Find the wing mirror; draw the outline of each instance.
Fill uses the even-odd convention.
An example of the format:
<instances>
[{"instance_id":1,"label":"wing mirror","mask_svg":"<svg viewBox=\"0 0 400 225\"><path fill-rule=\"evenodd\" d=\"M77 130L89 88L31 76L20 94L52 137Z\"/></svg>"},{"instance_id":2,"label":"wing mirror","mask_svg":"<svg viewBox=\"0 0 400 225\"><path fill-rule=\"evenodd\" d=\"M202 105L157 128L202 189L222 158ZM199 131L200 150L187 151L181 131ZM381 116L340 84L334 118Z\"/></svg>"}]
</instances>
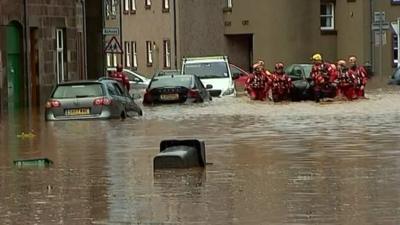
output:
<instances>
[{"instance_id":1,"label":"wing mirror","mask_svg":"<svg viewBox=\"0 0 400 225\"><path fill-rule=\"evenodd\" d=\"M208 90L213 88L214 87L210 84L207 84L206 86L206 90L207 88Z\"/></svg>"}]
</instances>

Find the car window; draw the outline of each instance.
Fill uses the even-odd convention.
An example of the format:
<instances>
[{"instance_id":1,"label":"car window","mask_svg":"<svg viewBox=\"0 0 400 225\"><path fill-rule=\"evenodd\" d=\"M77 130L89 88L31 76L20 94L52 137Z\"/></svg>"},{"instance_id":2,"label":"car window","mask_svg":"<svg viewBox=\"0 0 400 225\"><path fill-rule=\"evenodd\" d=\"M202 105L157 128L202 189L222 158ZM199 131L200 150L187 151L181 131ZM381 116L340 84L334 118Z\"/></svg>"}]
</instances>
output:
<instances>
[{"instance_id":1,"label":"car window","mask_svg":"<svg viewBox=\"0 0 400 225\"><path fill-rule=\"evenodd\" d=\"M71 85L62 85L58 86L54 92L52 97L55 98L63 98L90 97L94 97L103 96L103 90L101 86L101 84L73 84Z\"/></svg>"},{"instance_id":2,"label":"car window","mask_svg":"<svg viewBox=\"0 0 400 225\"><path fill-rule=\"evenodd\" d=\"M238 74L239 75L243 73L237 68L231 65L230 64L230 68L232 75L234 75Z\"/></svg>"},{"instance_id":3,"label":"car window","mask_svg":"<svg viewBox=\"0 0 400 225\"><path fill-rule=\"evenodd\" d=\"M132 74L125 72L123 73L128 77L129 81L138 82L142 82L144 81L140 78Z\"/></svg>"},{"instance_id":4,"label":"car window","mask_svg":"<svg viewBox=\"0 0 400 225\"><path fill-rule=\"evenodd\" d=\"M107 84L106 86L109 93L109 94L114 96L118 95L117 91L112 83L107 83Z\"/></svg>"},{"instance_id":5,"label":"car window","mask_svg":"<svg viewBox=\"0 0 400 225\"><path fill-rule=\"evenodd\" d=\"M206 63L188 63L184 65L183 74L191 74L196 75L200 78L225 78L229 77L228 67L226 62L208 62Z\"/></svg>"},{"instance_id":6,"label":"car window","mask_svg":"<svg viewBox=\"0 0 400 225\"><path fill-rule=\"evenodd\" d=\"M160 77L154 78L153 79L149 87L150 88L170 87L182 86L185 87L190 88L192 85L192 77L190 76L170 77L162 77L164 76Z\"/></svg>"},{"instance_id":7,"label":"car window","mask_svg":"<svg viewBox=\"0 0 400 225\"><path fill-rule=\"evenodd\" d=\"M124 94L122 93L124 93L120 86L116 83L113 83L114 89L115 87L116 94L120 96L124 96Z\"/></svg>"}]
</instances>

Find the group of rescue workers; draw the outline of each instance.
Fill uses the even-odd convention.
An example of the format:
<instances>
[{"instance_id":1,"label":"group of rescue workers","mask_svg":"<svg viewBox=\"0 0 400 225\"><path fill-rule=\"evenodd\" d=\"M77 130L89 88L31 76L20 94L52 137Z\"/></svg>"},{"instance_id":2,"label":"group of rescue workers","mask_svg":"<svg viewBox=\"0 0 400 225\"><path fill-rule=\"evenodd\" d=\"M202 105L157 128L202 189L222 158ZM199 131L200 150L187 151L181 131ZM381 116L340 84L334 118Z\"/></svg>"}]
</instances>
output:
<instances>
[{"instance_id":1,"label":"group of rescue workers","mask_svg":"<svg viewBox=\"0 0 400 225\"><path fill-rule=\"evenodd\" d=\"M352 100L359 98L365 98L365 88L368 78L367 73L364 67L357 64L357 59L354 55L348 58L348 67L346 60L341 59L335 64L328 63L323 60L321 54L314 54L311 58L313 62L312 69L308 80L312 87L313 97L317 103L322 99L327 98L334 98L337 96L343 96L345 99ZM263 101L270 99L277 102L291 99L291 94L294 86L289 76L285 72L283 63L277 63L273 72L268 71L265 67L265 63L261 60L253 65L253 73L248 77L245 87L250 99Z\"/></svg>"}]
</instances>

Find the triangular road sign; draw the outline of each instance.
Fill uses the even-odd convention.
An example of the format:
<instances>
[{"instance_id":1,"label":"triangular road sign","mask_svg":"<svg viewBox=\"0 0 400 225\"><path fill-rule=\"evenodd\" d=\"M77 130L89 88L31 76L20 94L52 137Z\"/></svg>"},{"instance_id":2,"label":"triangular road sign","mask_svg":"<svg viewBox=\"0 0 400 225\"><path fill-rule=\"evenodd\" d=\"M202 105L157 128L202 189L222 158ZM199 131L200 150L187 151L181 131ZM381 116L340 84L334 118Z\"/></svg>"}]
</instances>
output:
<instances>
[{"instance_id":1,"label":"triangular road sign","mask_svg":"<svg viewBox=\"0 0 400 225\"><path fill-rule=\"evenodd\" d=\"M105 48L105 53L110 53L123 54L123 52L122 48L120 44L115 36L113 36L108 43Z\"/></svg>"}]
</instances>

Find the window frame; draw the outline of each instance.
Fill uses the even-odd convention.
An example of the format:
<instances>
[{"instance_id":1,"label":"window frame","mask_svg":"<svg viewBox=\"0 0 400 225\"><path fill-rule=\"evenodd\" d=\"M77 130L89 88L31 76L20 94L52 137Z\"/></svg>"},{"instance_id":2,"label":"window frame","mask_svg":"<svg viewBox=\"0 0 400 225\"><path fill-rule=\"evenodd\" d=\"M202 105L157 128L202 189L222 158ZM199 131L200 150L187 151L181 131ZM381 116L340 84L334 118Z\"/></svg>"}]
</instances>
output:
<instances>
[{"instance_id":1,"label":"window frame","mask_svg":"<svg viewBox=\"0 0 400 225\"><path fill-rule=\"evenodd\" d=\"M135 14L136 12L136 8L137 10L136 5L136 0L130 0L131 5L130 6L130 10L131 14Z\"/></svg>"},{"instance_id":2,"label":"window frame","mask_svg":"<svg viewBox=\"0 0 400 225\"><path fill-rule=\"evenodd\" d=\"M131 48L130 44L132 44L128 41L125 41L124 45L125 49L125 66L128 68L130 68L132 64L131 63Z\"/></svg>"},{"instance_id":3,"label":"window frame","mask_svg":"<svg viewBox=\"0 0 400 225\"><path fill-rule=\"evenodd\" d=\"M146 59L147 65L148 67L152 67L153 65L153 45L152 41L146 41Z\"/></svg>"},{"instance_id":4,"label":"window frame","mask_svg":"<svg viewBox=\"0 0 400 225\"><path fill-rule=\"evenodd\" d=\"M137 51L137 46L136 41L131 41L131 46L132 50L131 48L132 56L132 67L135 69L139 68L138 67Z\"/></svg>"},{"instance_id":5,"label":"window frame","mask_svg":"<svg viewBox=\"0 0 400 225\"><path fill-rule=\"evenodd\" d=\"M226 0L226 8L231 9L233 8L233 0Z\"/></svg>"},{"instance_id":6,"label":"window frame","mask_svg":"<svg viewBox=\"0 0 400 225\"><path fill-rule=\"evenodd\" d=\"M66 80L65 77L66 75L64 66L65 62L65 56L64 58L65 50L65 29L61 28L56 28L56 69L57 83L60 83Z\"/></svg>"},{"instance_id":7,"label":"window frame","mask_svg":"<svg viewBox=\"0 0 400 225\"><path fill-rule=\"evenodd\" d=\"M169 39L164 39L163 42L163 51L164 55L163 53L164 59L164 68L169 69L171 68L171 43Z\"/></svg>"},{"instance_id":8,"label":"window frame","mask_svg":"<svg viewBox=\"0 0 400 225\"><path fill-rule=\"evenodd\" d=\"M162 0L162 12L166 13L169 12L170 8L170 1L168 0Z\"/></svg>"},{"instance_id":9,"label":"window frame","mask_svg":"<svg viewBox=\"0 0 400 225\"><path fill-rule=\"evenodd\" d=\"M131 6L130 5L130 1L132 0L124 0L124 4L123 9L124 14L128 14L130 10Z\"/></svg>"},{"instance_id":10,"label":"window frame","mask_svg":"<svg viewBox=\"0 0 400 225\"><path fill-rule=\"evenodd\" d=\"M328 13L324 12L325 14L322 13L320 9L320 30L323 31L331 31L335 30L335 2L328 1L326 2L322 2L320 3L320 7L321 9L322 5L326 5L326 8L330 7L331 10L330 11L331 14L326 14ZM324 26L323 27L321 19L325 19L325 22L330 19L331 21L331 26Z\"/></svg>"},{"instance_id":11,"label":"window frame","mask_svg":"<svg viewBox=\"0 0 400 225\"><path fill-rule=\"evenodd\" d=\"M144 0L145 2L145 9L151 9L152 2L150 1L152 0Z\"/></svg>"}]
</instances>

